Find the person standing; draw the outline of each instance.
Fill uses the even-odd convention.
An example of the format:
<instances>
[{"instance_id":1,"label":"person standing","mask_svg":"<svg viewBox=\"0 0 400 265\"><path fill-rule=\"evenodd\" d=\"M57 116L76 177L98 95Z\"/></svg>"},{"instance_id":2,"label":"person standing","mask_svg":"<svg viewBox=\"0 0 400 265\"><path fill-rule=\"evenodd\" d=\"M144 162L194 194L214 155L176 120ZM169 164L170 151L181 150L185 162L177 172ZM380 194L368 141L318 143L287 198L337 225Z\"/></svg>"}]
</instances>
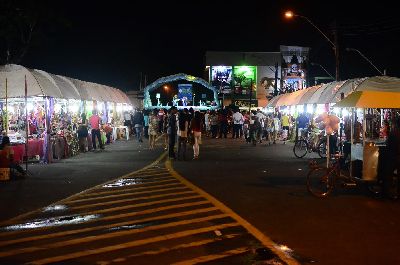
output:
<instances>
[{"instance_id":1,"label":"person standing","mask_svg":"<svg viewBox=\"0 0 400 265\"><path fill-rule=\"evenodd\" d=\"M178 153L177 157L179 161L182 154L182 160L186 160L186 146L188 135L188 131L189 127L188 118L187 114L184 112L182 110L179 114L178 123Z\"/></svg>"},{"instance_id":2,"label":"person standing","mask_svg":"<svg viewBox=\"0 0 400 265\"><path fill-rule=\"evenodd\" d=\"M210 112L208 109L204 115L204 123L205 127L206 137L209 137L210 131Z\"/></svg>"},{"instance_id":3,"label":"person standing","mask_svg":"<svg viewBox=\"0 0 400 265\"><path fill-rule=\"evenodd\" d=\"M155 110L150 114L149 119L148 133L149 137L149 149L152 150L154 149L157 135L158 131L158 126L159 124L157 115L159 111Z\"/></svg>"},{"instance_id":4,"label":"person standing","mask_svg":"<svg viewBox=\"0 0 400 265\"><path fill-rule=\"evenodd\" d=\"M243 132L242 128L244 119L242 114L236 109L235 110L233 116L233 130L232 139L235 138L239 138L242 136Z\"/></svg>"},{"instance_id":5,"label":"person standing","mask_svg":"<svg viewBox=\"0 0 400 265\"><path fill-rule=\"evenodd\" d=\"M97 114L97 112L98 111L94 110L92 115L89 119L89 122L91 126L91 130L92 142L93 150L96 150L96 138L97 138L99 143L100 149L104 149L103 143L102 143L100 131L101 119Z\"/></svg>"},{"instance_id":6,"label":"person standing","mask_svg":"<svg viewBox=\"0 0 400 265\"><path fill-rule=\"evenodd\" d=\"M285 145L288 138L289 128L290 123L289 122L289 118L288 114L284 113L281 118L282 130L282 140Z\"/></svg>"},{"instance_id":7,"label":"person standing","mask_svg":"<svg viewBox=\"0 0 400 265\"><path fill-rule=\"evenodd\" d=\"M128 132L130 136L132 133L132 119L131 114L127 111L125 111L124 114L124 126L127 126L128 128Z\"/></svg>"},{"instance_id":8,"label":"person standing","mask_svg":"<svg viewBox=\"0 0 400 265\"><path fill-rule=\"evenodd\" d=\"M167 129L168 141L169 146L168 144L169 157L170 159L174 159L176 158L174 148L176 140L177 132L177 121L176 117L177 109L175 106L172 106L170 110L170 114L168 118L168 125Z\"/></svg>"},{"instance_id":9,"label":"person standing","mask_svg":"<svg viewBox=\"0 0 400 265\"><path fill-rule=\"evenodd\" d=\"M201 117L201 113L198 111L196 111L194 115L194 117L191 122L191 126L190 127L193 133L194 139L194 146L193 144L194 155L193 159L197 159L199 155L199 145L201 142L202 121Z\"/></svg>"},{"instance_id":10,"label":"person standing","mask_svg":"<svg viewBox=\"0 0 400 265\"><path fill-rule=\"evenodd\" d=\"M143 142L142 137L143 128L144 124L144 118L143 113L139 110L135 112L133 119L133 123L136 131L136 135L138 142Z\"/></svg>"},{"instance_id":11,"label":"person standing","mask_svg":"<svg viewBox=\"0 0 400 265\"><path fill-rule=\"evenodd\" d=\"M143 112L144 116L144 136L147 140L149 137L149 112L150 111L146 110Z\"/></svg>"}]
</instances>

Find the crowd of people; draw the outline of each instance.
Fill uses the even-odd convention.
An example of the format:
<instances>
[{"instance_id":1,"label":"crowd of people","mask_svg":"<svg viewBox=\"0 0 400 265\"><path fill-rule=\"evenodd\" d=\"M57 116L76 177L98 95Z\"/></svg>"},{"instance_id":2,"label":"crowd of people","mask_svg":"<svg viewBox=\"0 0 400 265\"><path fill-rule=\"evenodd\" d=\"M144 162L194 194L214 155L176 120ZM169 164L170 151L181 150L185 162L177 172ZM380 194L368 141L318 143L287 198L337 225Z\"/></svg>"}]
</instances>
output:
<instances>
[{"instance_id":1,"label":"crowd of people","mask_svg":"<svg viewBox=\"0 0 400 265\"><path fill-rule=\"evenodd\" d=\"M172 159L178 159L187 160L186 151L188 142L193 146L193 159L197 159L199 156L202 133L206 137L217 139L230 137L236 139L242 139L247 143L261 143L265 140L268 145L275 144L278 140L286 144L286 141L295 137L296 118L285 113L278 112L272 113L264 113L260 110L250 112L245 110L241 111L237 108L226 108L219 110L209 110L205 112L196 111L192 108L184 108L179 110L174 106L167 111L166 109L155 109L151 111L144 111L136 110L135 114L125 121L125 125L130 126L138 142L143 142L142 137L149 138L149 149L153 150L155 147L156 137L162 135L163 139L164 149L169 151L169 157ZM177 154L174 149L176 143L177 147Z\"/></svg>"}]
</instances>

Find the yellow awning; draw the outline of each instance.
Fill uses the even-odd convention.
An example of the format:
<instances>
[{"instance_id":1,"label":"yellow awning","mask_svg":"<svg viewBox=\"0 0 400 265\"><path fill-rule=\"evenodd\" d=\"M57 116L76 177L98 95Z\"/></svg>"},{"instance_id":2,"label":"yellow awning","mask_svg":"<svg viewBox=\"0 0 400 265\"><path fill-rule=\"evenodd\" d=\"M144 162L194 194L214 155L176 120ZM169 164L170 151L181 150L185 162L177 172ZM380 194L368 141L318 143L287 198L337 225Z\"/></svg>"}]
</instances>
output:
<instances>
[{"instance_id":1,"label":"yellow awning","mask_svg":"<svg viewBox=\"0 0 400 265\"><path fill-rule=\"evenodd\" d=\"M334 107L346 107L369 108L400 108L400 92L391 92L373 91L366 90L362 91L356 91L351 94L347 97L336 104Z\"/></svg>"}]
</instances>

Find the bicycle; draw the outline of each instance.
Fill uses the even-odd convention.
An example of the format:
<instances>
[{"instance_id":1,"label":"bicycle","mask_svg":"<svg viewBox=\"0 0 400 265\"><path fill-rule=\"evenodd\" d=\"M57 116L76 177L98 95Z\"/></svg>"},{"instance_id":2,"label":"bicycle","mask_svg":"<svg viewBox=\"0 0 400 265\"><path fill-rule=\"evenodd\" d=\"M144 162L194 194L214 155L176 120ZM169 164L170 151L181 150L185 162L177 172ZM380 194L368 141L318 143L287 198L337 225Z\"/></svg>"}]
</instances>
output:
<instances>
[{"instance_id":1,"label":"bicycle","mask_svg":"<svg viewBox=\"0 0 400 265\"><path fill-rule=\"evenodd\" d=\"M339 179L342 181L342 187L353 187L357 186L359 182L367 183L368 191L375 195L378 195L382 193L382 188L381 184L377 182L365 181L361 179L350 176L350 173L345 171L345 169L349 168L349 163L343 160L343 156L339 154L336 154L331 157L330 163L328 167L318 166L317 160L311 160L309 164L310 169L307 175L307 188L310 193L315 196L321 198L329 196L332 193Z\"/></svg>"},{"instance_id":2,"label":"bicycle","mask_svg":"<svg viewBox=\"0 0 400 265\"><path fill-rule=\"evenodd\" d=\"M320 157L322 158L326 158L326 151L327 153L326 144L326 138L325 136L319 137L319 139L316 145L314 145L314 141L312 136L310 132L308 131L306 137L302 136L300 139L296 139L294 144L293 151L294 155L298 158L303 158L307 153L316 152L317 152Z\"/></svg>"}]
</instances>

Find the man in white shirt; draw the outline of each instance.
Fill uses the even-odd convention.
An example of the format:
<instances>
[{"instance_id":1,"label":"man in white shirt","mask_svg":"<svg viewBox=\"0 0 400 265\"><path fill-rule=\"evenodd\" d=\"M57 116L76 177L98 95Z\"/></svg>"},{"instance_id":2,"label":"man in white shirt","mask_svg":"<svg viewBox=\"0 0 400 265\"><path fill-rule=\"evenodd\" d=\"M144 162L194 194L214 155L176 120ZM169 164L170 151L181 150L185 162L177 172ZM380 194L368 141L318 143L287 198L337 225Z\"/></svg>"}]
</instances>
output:
<instances>
[{"instance_id":1,"label":"man in white shirt","mask_svg":"<svg viewBox=\"0 0 400 265\"><path fill-rule=\"evenodd\" d=\"M233 115L233 133L232 138L240 138L240 137L241 134L242 136L242 128L244 119L242 114L236 109ZM240 133L240 135L239 136L239 131Z\"/></svg>"}]
</instances>

